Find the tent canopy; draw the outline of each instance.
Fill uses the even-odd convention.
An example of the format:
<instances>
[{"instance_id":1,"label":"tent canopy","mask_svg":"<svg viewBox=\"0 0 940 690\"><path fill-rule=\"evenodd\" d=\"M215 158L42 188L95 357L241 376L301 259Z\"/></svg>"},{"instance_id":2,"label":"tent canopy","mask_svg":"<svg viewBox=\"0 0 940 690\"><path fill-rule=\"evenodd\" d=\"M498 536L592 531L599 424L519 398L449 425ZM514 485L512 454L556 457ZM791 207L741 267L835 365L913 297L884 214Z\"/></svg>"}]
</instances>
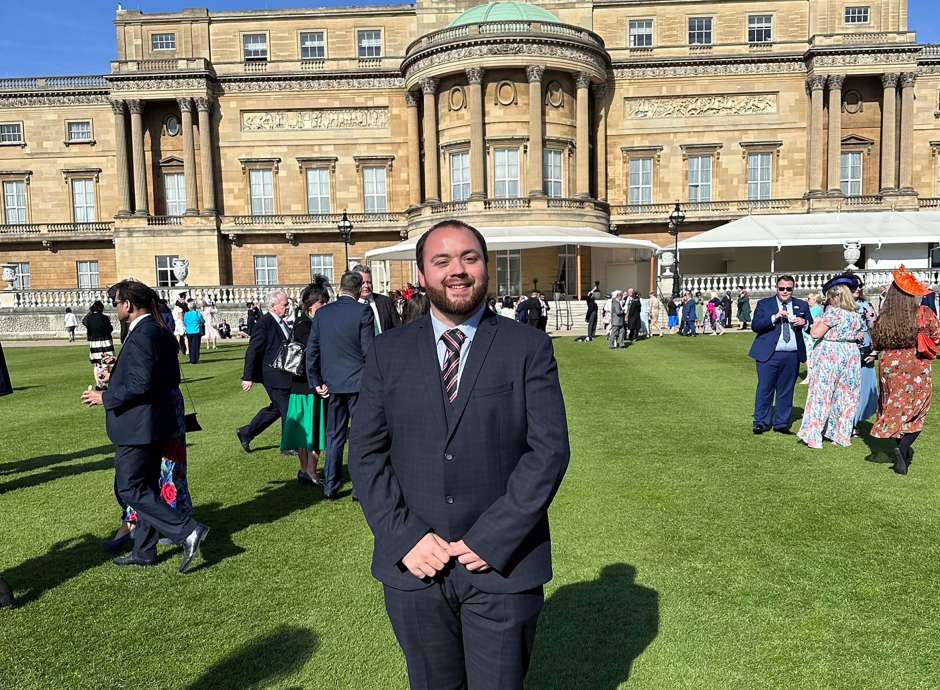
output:
<instances>
[{"instance_id":1,"label":"tent canopy","mask_svg":"<svg viewBox=\"0 0 940 690\"><path fill-rule=\"evenodd\" d=\"M626 239L597 230L583 227L529 226L527 227L484 227L478 228L485 238L489 251L509 250L568 245L575 245L595 247L643 249L652 252L659 250L658 245L647 240ZM418 235L403 242L386 247L367 251L365 257L370 260L414 260Z\"/></svg>"},{"instance_id":2,"label":"tent canopy","mask_svg":"<svg viewBox=\"0 0 940 690\"><path fill-rule=\"evenodd\" d=\"M736 220L679 243L679 249L715 249L741 247L776 247L842 245L847 242L858 242L864 245L923 243L940 241L940 212L891 212L814 213L810 214L753 215Z\"/></svg>"}]
</instances>

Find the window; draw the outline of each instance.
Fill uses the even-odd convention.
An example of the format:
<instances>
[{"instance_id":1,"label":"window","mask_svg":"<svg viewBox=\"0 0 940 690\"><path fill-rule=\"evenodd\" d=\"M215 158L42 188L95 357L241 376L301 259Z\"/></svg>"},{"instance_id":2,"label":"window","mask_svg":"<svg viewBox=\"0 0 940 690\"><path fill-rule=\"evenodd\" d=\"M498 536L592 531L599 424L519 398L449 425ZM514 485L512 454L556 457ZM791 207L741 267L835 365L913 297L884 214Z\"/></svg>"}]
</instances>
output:
<instances>
[{"instance_id":1,"label":"window","mask_svg":"<svg viewBox=\"0 0 940 690\"><path fill-rule=\"evenodd\" d=\"M558 149L546 149L544 152L544 168L543 172L544 192L548 197L559 198L563 196L563 151Z\"/></svg>"},{"instance_id":2,"label":"window","mask_svg":"<svg viewBox=\"0 0 940 690\"><path fill-rule=\"evenodd\" d=\"M844 196L861 196L862 192L862 152L842 152L841 157L840 190Z\"/></svg>"},{"instance_id":3,"label":"window","mask_svg":"<svg viewBox=\"0 0 940 690\"><path fill-rule=\"evenodd\" d=\"M559 249L558 262L558 283L559 291L563 294L572 295L577 293L577 247L574 245L565 245Z\"/></svg>"},{"instance_id":4,"label":"window","mask_svg":"<svg viewBox=\"0 0 940 690\"><path fill-rule=\"evenodd\" d=\"M325 276L332 285L334 278L334 274L333 255L329 254L322 255L310 255L311 279L312 281L315 275L319 274Z\"/></svg>"},{"instance_id":5,"label":"window","mask_svg":"<svg viewBox=\"0 0 940 690\"><path fill-rule=\"evenodd\" d=\"M23 144L23 130L22 123L2 123L0 126L0 144Z\"/></svg>"},{"instance_id":6,"label":"window","mask_svg":"<svg viewBox=\"0 0 940 690\"><path fill-rule=\"evenodd\" d=\"M688 158L689 170L689 202L708 202L712 200L712 170L713 158L710 156L691 156Z\"/></svg>"},{"instance_id":7,"label":"window","mask_svg":"<svg viewBox=\"0 0 940 690\"><path fill-rule=\"evenodd\" d=\"M633 205L638 204L647 204L652 203L652 180L653 158L635 158L630 160L629 165L629 204Z\"/></svg>"},{"instance_id":8,"label":"window","mask_svg":"<svg viewBox=\"0 0 940 690\"><path fill-rule=\"evenodd\" d=\"M325 31L314 31L312 32L300 32L301 60L323 59L326 57Z\"/></svg>"},{"instance_id":9,"label":"window","mask_svg":"<svg viewBox=\"0 0 940 690\"><path fill-rule=\"evenodd\" d=\"M243 51L245 60L268 60L268 54L267 34L261 33L257 34L243 34Z\"/></svg>"},{"instance_id":10,"label":"window","mask_svg":"<svg viewBox=\"0 0 940 690\"><path fill-rule=\"evenodd\" d=\"M870 8L867 6L854 6L845 8L845 24L868 24L870 20Z\"/></svg>"},{"instance_id":11,"label":"window","mask_svg":"<svg viewBox=\"0 0 940 690\"><path fill-rule=\"evenodd\" d=\"M495 149L495 198L512 198L519 197L520 180L519 175L519 149Z\"/></svg>"},{"instance_id":12,"label":"window","mask_svg":"<svg viewBox=\"0 0 940 690\"><path fill-rule=\"evenodd\" d=\"M275 214L274 203L273 180L273 170L252 170L249 173L250 189L251 215L256 216L271 215Z\"/></svg>"},{"instance_id":13,"label":"window","mask_svg":"<svg viewBox=\"0 0 940 690\"><path fill-rule=\"evenodd\" d=\"M5 223L9 225L19 225L27 223L27 213L26 182L21 180L3 182L5 217Z\"/></svg>"},{"instance_id":14,"label":"window","mask_svg":"<svg viewBox=\"0 0 940 690\"><path fill-rule=\"evenodd\" d=\"M772 167L772 153L753 153L748 155L748 200L767 200L772 198L772 185L771 181Z\"/></svg>"},{"instance_id":15,"label":"window","mask_svg":"<svg viewBox=\"0 0 940 690\"><path fill-rule=\"evenodd\" d=\"M78 289L96 289L100 287L99 278L99 262L95 260L88 261L77 261Z\"/></svg>"},{"instance_id":16,"label":"window","mask_svg":"<svg viewBox=\"0 0 940 690\"><path fill-rule=\"evenodd\" d=\"M173 269L173 262L179 257L174 254L169 256L155 256L156 266L156 273L157 287L171 287L177 283Z\"/></svg>"},{"instance_id":17,"label":"window","mask_svg":"<svg viewBox=\"0 0 940 690\"><path fill-rule=\"evenodd\" d=\"M642 19L640 20L630 20L629 25L629 48L648 48L653 46L653 19Z\"/></svg>"},{"instance_id":18,"label":"window","mask_svg":"<svg viewBox=\"0 0 940 690\"><path fill-rule=\"evenodd\" d=\"M357 32L358 56L360 59L367 58L378 58L382 57L382 34L381 30L361 30Z\"/></svg>"},{"instance_id":19,"label":"window","mask_svg":"<svg viewBox=\"0 0 940 690\"><path fill-rule=\"evenodd\" d=\"M691 18L688 20L689 34L689 45L709 45L713 43L712 30L712 18L708 17L701 17L699 18Z\"/></svg>"},{"instance_id":20,"label":"window","mask_svg":"<svg viewBox=\"0 0 940 690\"><path fill-rule=\"evenodd\" d=\"M278 280L277 257L272 255L263 255L261 256L254 256L255 284L261 286L272 286L277 285Z\"/></svg>"},{"instance_id":21,"label":"window","mask_svg":"<svg viewBox=\"0 0 940 690\"><path fill-rule=\"evenodd\" d=\"M31 279L30 266L29 262L11 262L16 272L12 287L16 290L27 290L31 289Z\"/></svg>"},{"instance_id":22,"label":"window","mask_svg":"<svg viewBox=\"0 0 940 690\"><path fill-rule=\"evenodd\" d=\"M386 175L387 171L385 167L363 167L364 193L364 207L366 213L385 213L387 210L387 198Z\"/></svg>"},{"instance_id":23,"label":"window","mask_svg":"<svg viewBox=\"0 0 940 690\"><path fill-rule=\"evenodd\" d=\"M180 173L164 173L164 181L166 208L166 214L169 216L181 216L185 214L187 204L185 187L184 174Z\"/></svg>"},{"instance_id":24,"label":"window","mask_svg":"<svg viewBox=\"0 0 940 690\"><path fill-rule=\"evenodd\" d=\"M321 214L331 214L330 172L327 168L307 168L307 181L308 213L312 215Z\"/></svg>"},{"instance_id":25,"label":"window","mask_svg":"<svg viewBox=\"0 0 940 690\"><path fill-rule=\"evenodd\" d=\"M151 35L151 47L152 51L176 51L176 37L174 33L155 33Z\"/></svg>"},{"instance_id":26,"label":"window","mask_svg":"<svg viewBox=\"0 0 940 690\"><path fill-rule=\"evenodd\" d=\"M89 178L84 179L71 179L72 189L74 217L74 222L79 223L88 223L97 221L96 208L96 196L94 180Z\"/></svg>"},{"instance_id":27,"label":"window","mask_svg":"<svg viewBox=\"0 0 940 690\"><path fill-rule=\"evenodd\" d=\"M752 44L763 43L769 43L773 41L772 32L772 27L773 19L772 15L749 15L748 20L748 42Z\"/></svg>"},{"instance_id":28,"label":"window","mask_svg":"<svg viewBox=\"0 0 940 690\"><path fill-rule=\"evenodd\" d=\"M67 123L67 138L69 142L92 141L92 124L90 120L83 121L71 121Z\"/></svg>"},{"instance_id":29,"label":"window","mask_svg":"<svg viewBox=\"0 0 940 690\"><path fill-rule=\"evenodd\" d=\"M496 256L497 278L497 295L502 296L517 296L522 294L521 267L521 250L509 250L495 252Z\"/></svg>"},{"instance_id":30,"label":"window","mask_svg":"<svg viewBox=\"0 0 940 690\"><path fill-rule=\"evenodd\" d=\"M450 158L451 166L450 170L451 174L451 197L453 201L463 201L469 198L471 185L470 180L470 170L469 153L465 151L452 154Z\"/></svg>"}]
</instances>

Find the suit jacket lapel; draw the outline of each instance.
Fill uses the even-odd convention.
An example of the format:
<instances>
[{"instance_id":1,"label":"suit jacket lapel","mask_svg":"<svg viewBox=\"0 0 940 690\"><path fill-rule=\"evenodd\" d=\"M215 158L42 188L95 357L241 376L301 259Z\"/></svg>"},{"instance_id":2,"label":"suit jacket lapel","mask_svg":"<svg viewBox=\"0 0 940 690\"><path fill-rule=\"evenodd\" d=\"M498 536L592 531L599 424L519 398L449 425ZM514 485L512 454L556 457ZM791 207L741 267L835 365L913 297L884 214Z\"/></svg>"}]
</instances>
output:
<instances>
[{"instance_id":1,"label":"suit jacket lapel","mask_svg":"<svg viewBox=\"0 0 940 690\"><path fill-rule=\"evenodd\" d=\"M418 380L426 380L434 383L429 388L428 393L430 410L434 417L431 421L431 428L446 428L446 419L445 404L441 382L441 369L438 363L437 351L433 328L430 316L425 316L418 322L419 326L417 335L418 341L418 364L421 370Z\"/></svg>"},{"instance_id":2,"label":"suit jacket lapel","mask_svg":"<svg viewBox=\"0 0 940 690\"><path fill-rule=\"evenodd\" d=\"M453 409L448 418L449 425L448 429L447 442L451 439L466 408L469 398L493 341L496 331L499 317L489 311L485 311L471 343L469 356L460 377L458 387L458 396L453 405Z\"/></svg>"}]
</instances>

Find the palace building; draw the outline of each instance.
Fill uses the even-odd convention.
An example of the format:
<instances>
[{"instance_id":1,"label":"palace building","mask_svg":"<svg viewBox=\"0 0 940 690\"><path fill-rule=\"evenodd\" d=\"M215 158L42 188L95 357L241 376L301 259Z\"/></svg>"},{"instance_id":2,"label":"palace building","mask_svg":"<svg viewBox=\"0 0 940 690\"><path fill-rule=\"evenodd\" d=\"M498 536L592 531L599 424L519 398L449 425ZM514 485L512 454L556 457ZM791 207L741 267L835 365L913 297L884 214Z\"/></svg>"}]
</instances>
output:
<instances>
[{"instance_id":1,"label":"palace building","mask_svg":"<svg viewBox=\"0 0 940 690\"><path fill-rule=\"evenodd\" d=\"M116 57L106 75L0 78L0 262L16 268L16 291L95 289L130 275L157 286L174 286L173 260L190 260L190 286L304 285L317 272L336 279L347 264L369 261L380 289L395 289L416 278L408 247L435 221L454 216L481 228L493 242L491 293L503 295L539 288L578 295L597 280L604 290L635 285L646 293L675 258L667 221L678 200L686 219L679 229L680 272L707 289L721 276L839 269L847 246L857 248L862 268L877 269L902 260L926 270L940 262L940 60L940 46L922 46L909 26L907 0L545 0L539 3L419 0L413 5L221 12L197 8L171 14L118 10ZM355 243L345 246L337 227L345 211Z\"/></svg>"}]
</instances>

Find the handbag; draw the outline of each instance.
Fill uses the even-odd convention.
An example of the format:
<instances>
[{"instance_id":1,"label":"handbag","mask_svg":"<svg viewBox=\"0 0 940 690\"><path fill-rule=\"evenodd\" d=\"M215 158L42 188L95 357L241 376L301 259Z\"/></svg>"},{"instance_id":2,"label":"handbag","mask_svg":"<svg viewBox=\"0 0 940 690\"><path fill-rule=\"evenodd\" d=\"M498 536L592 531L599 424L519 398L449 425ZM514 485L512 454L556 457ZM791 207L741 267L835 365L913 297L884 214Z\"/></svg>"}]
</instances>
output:
<instances>
[{"instance_id":1,"label":"handbag","mask_svg":"<svg viewBox=\"0 0 940 690\"><path fill-rule=\"evenodd\" d=\"M286 342L281 345L276 355L269 365L271 368L289 373L293 376L302 376L304 369L304 345L293 340L293 331L292 329Z\"/></svg>"},{"instance_id":2,"label":"handbag","mask_svg":"<svg viewBox=\"0 0 940 690\"><path fill-rule=\"evenodd\" d=\"M919 332L918 330L916 353L918 358L930 361L936 359L938 352L937 343L924 332L926 325L923 318L919 316L918 321Z\"/></svg>"}]
</instances>

